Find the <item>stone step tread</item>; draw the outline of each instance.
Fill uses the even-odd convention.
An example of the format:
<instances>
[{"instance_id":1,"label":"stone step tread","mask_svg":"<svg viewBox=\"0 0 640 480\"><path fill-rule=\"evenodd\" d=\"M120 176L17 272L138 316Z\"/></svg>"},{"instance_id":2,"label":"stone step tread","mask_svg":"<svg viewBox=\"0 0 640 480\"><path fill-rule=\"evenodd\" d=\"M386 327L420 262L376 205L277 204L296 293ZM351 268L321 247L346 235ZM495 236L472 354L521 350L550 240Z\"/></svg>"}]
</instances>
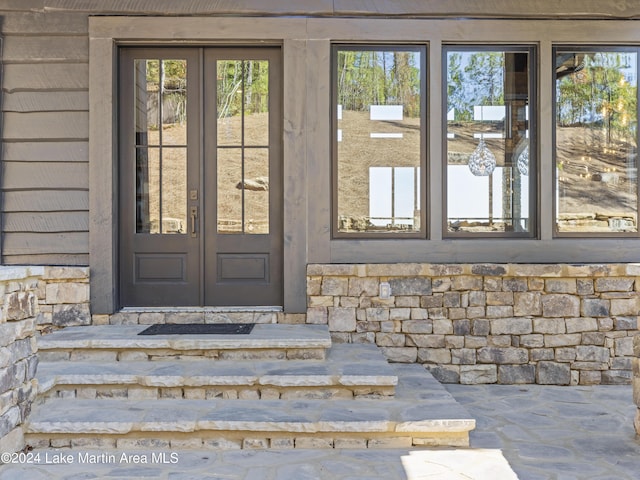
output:
<instances>
[{"instance_id":1,"label":"stone step tread","mask_svg":"<svg viewBox=\"0 0 640 480\"><path fill-rule=\"evenodd\" d=\"M231 349L235 350L256 349L283 349L328 348L332 345L327 325L320 325L256 324L251 333L246 335L137 335L149 325L110 325L69 327L62 330L38 337L38 350L69 349L160 349L183 350L202 350Z\"/></svg>"},{"instance_id":2,"label":"stone step tread","mask_svg":"<svg viewBox=\"0 0 640 480\"><path fill-rule=\"evenodd\" d=\"M353 400L181 400L139 400L102 399L94 400L70 399L51 399L35 407L28 421L26 432L33 434L111 434L122 435L134 432L256 431L267 432L357 432L402 433L467 432L475 428L475 422L468 413L428 372L416 365L422 371L393 365L399 377L401 398L378 400L367 399ZM433 388L432 393L423 388Z\"/></svg>"},{"instance_id":3,"label":"stone step tread","mask_svg":"<svg viewBox=\"0 0 640 480\"><path fill-rule=\"evenodd\" d=\"M125 361L102 363L90 361L40 362L37 373L40 394L58 385L124 385L131 384L153 387L245 386L256 385L284 387L351 386L396 386L398 379L394 370L388 363L378 347L368 344L335 344L328 350L326 360L268 360L257 362L243 362L223 360L207 361L198 360L177 362L173 361Z\"/></svg>"}]
</instances>

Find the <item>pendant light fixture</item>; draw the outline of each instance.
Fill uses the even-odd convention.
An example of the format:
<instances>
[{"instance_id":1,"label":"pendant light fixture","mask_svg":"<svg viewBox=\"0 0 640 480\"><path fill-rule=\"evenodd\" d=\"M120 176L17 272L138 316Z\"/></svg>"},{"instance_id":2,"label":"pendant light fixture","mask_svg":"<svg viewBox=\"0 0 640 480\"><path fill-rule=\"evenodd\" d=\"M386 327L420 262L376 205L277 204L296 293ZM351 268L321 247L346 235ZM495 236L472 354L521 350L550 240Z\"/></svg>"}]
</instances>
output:
<instances>
[{"instance_id":1,"label":"pendant light fixture","mask_svg":"<svg viewBox=\"0 0 640 480\"><path fill-rule=\"evenodd\" d=\"M478 176L490 176L493 172L497 163L496 158L487 146L484 140L483 134L481 133L478 145L469 158L468 166L473 175ZM483 106L479 106L480 111L481 123L483 120Z\"/></svg>"},{"instance_id":2,"label":"pendant light fixture","mask_svg":"<svg viewBox=\"0 0 640 480\"><path fill-rule=\"evenodd\" d=\"M528 176L529 166L529 147L528 142L525 147L522 151L518 156L517 161L517 167L520 173L524 176Z\"/></svg>"},{"instance_id":3,"label":"pendant light fixture","mask_svg":"<svg viewBox=\"0 0 640 480\"><path fill-rule=\"evenodd\" d=\"M490 151L482 137L481 137L478 145L469 158L468 166L473 175L478 176L488 176L492 174L497 164L495 155Z\"/></svg>"}]
</instances>

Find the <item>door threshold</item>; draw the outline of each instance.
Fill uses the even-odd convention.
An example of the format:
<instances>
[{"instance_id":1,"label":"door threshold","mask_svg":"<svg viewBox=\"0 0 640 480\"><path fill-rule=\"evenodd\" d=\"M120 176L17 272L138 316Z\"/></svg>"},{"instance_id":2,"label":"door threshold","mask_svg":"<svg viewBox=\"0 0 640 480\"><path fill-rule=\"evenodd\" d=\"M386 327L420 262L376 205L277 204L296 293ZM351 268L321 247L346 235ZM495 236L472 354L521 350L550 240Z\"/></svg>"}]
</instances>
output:
<instances>
[{"instance_id":1,"label":"door threshold","mask_svg":"<svg viewBox=\"0 0 640 480\"><path fill-rule=\"evenodd\" d=\"M279 306L226 306L216 307L212 306L204 307L176 307L169 306L165 307L124 307L119 311L122 313L226 313L241 312L264 313L274 313L283 312L283 307Z\"/></svg>"}]
</instances>

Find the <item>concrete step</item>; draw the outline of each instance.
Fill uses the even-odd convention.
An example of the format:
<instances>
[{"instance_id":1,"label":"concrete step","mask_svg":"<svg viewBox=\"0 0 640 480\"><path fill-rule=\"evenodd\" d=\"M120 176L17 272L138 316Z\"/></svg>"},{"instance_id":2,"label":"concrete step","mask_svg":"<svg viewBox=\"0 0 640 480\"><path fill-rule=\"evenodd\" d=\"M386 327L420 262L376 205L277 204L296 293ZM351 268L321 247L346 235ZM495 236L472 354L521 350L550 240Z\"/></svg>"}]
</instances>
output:
<instances>
[{"instance_id":1,"label":"concrete step","mask_svg":"<svg viewBox=\"0 0 640 480\"><path fill-rule=\"evenodd\" d=\"M242 362L225 360L191 361L124 361L101 363L93 361L47 361L39 363L37 375L39 388L38 393L46 398L57 397L91 399L104 398L155 399L184 398L189 399L311 399L379 397L393 397L397 376L377 346L364 344L335 344L327 352L326 360L266 360L258 362Z\"/></svg>"},{"instance_id":2,"label":"concrete step","mask_svg":"<svg viewBox=\"0 0 640 480\"><path fill-rule=\"evenodd\" d=\"M38 337L39 359L44 362L69 360L102 362L140 360L216 359L236 361L243 360L305 360L309 359L324 360L326 349L331 346L331 340L327 325L256 324L252 332L246 335L168 335L138 336L149 325L116 325L73 327Z\"/></svg>"},{"instance_id":3,"label":"concrete step","mask_svg":"<svg viewBox=\"0 0 640 480\"><path fill-rule=\"evenodd\" d=\"M37 448L61 447L84 448L168 448L172 449L191 448L358 448L428 446L469 446L469 430L475 429L475 421L435 379L421 365L391 365L399 380L395 399L323 400L230 400L223 399L197 400L178 399L158 400L56 398L35 406L26 426L26 442Z\"/></svg>"}]
</instances>

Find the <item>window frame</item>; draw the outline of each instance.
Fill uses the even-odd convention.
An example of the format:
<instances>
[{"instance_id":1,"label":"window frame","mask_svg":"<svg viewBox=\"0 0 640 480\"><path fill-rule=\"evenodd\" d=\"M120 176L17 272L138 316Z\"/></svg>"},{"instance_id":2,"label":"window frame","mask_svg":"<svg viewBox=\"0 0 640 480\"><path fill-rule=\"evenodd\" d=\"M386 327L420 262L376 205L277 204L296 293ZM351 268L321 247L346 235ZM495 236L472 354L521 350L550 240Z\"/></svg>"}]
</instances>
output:
<instances>
[{"instance_id":1,"label":"window frame","mask_svg":"<svg viewBox=\"0 0 640 480\"><path fill-rule=\"evenodd\" d=\"M551 215L552 219L553 239L590 238L640 238L640 156L636 155L636 228L637 232L562 232L558 231L557 204L557 120L557 83L555 68L551 71L553 76L551 93L552 111L553 116L551 137L552 153L552 177L551 181L552 197L552 208ZM558 52L633 52L637 53L636 88L636 121L640 126L640 45L622 44L618 45L612 44L569 44L553 43L551 57L554 63ZM640 128L636 128L636 150L640 149Z\"/></svg>"},{"instance_id":2,"label":"window frame","mask_svg":"<svg viewBox=\"0 0 640 480\"><path fill-rule=\"evenodd\" d=\"M429 91L428 58L429 51L427 43L390 43L369 42L365 43L332 43L330 53L330 79L331 91L330 95L331 163L331 239L429 239L428 211L430 207L428 203L429 193L429 183L427 179L429 164L428 159L429 145L428 134L429 130L427 122L429 103L427 99ZM407 51L420 53L420 139L419 143L420 153L420 173L419 177L420 187L420 230L412 232L339 232L338 187L338 142L337 138L338 126L337 110L338 100L338 90L337 67L338 55L339 51Z\"/></svg>"},{"instance_id":3,"label":"window frame","mask_svg":"<svg viewBox=\"0 0 640 480\"><path fill-rule=\"evenodd\" d=\"M442 144L442 240L481 239L492 238L514 240L534 240L539 239L540 231L540 171L538 157L539 125L538 90L539 86L538 77L538 45L530 44L491 44L487 43L479 44L469 44L443 43L441 48L442 68L441 84L442 100L441 112L442 132L441 140ZM447 55L451 52L527 52L529 56L528 100L529 112L528 126L529 136L529 230L525 232L449 232L448 197L448 122L447 118L448 106L448 66Z\"/></svg>"}]
</instances>

